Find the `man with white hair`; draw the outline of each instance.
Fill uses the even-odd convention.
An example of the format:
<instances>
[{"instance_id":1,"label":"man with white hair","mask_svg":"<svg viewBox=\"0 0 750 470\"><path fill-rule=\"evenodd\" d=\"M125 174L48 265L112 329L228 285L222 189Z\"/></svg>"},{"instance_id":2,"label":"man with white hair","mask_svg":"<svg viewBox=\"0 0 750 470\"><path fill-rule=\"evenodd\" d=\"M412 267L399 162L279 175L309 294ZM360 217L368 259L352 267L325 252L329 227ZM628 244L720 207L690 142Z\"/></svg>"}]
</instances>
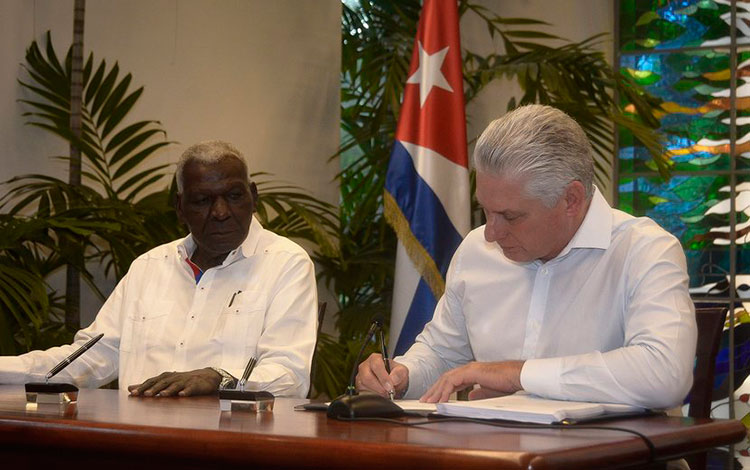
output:
<instances>
[{"instance_id":1,"label":"man with white hair","mask_svg":"<svg viewBox=\"0 0 750 470\"><path fill-rule=\"evenodd\" d=\"M610 207L593 183L593 150L584 132L573 119L550 106L529 105L517 109L491 123L478 140L474 154L478 200L486 217L486 224L470 232L455 253L447 274L445 292L438 304L433 317L404 356L394 358L389 375L379 355L373 355L360 365L356 386L384 395L390 392L428 402L445 402L453 391L475 386L469 398L484 398L524 390L547 398L629 404L649 408L666 408L681 404L691 385L697 333L684 254L677 239L646 217L636 218Z\"/></svg>"},{"instance_id":2,"label":"man with white hair","mask_svg":"<svg viewBox=\"0 0 750 470\"><path fill-rule=\"evenodd\" d=\"M184 396L215 393L219 387L232 387L252 356L258 360L247 384L248 389L269 391L275 394L304 397L308 390L311 361L317 332L317 294L313 263L305 251L293 242L265 230L253 216L257 201L257 186L250 181L246 161L238 150L226 142L208 141L188 147L177 165L177 213L191 231L187 237L155 248L137 258L101 309L93 323L77 333L73 344L29 353L16 357L0 357L0 383L21 383L41 380L48 371L88 340L103 332L104 338L54 378L86 387L97 387L119 378L120 387L137 396Z\"/></svg>"}]
</instances>

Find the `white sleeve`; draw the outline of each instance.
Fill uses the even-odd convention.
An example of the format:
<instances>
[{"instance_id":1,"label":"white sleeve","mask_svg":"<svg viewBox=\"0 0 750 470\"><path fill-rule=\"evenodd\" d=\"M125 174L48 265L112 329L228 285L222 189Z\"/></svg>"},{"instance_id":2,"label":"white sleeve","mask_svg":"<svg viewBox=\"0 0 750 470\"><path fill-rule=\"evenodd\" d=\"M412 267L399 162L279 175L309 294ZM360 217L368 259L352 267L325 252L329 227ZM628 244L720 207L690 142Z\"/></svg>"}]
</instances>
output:
<instances>
[{"instance_id":1,"label":"white sleeve","mask_svg":"<svg viewBox=\"0 0 750 470\"><path fill-rule=\"evenodd\" d=\"M268 391L276 395L300 397L305 397L309 388L311 363L317 336L317 289L313 264L307 255L302 253L292 255L283 268L269 299L269 305L265 314L263 329L257 345L258 362L247 384L254 389ZM237 378L241 377L243 370L226 370Z\"/></svg>"},{"instance_id":2,"label":"white sleeve","mask_svg":"<svg viewBox=\"0 0 750 470\"><path fill-rule=\"evenodd\" d=\"M623 403L649 408L668 408L680 404L691 387L697 335L694 308L688 292L688 279L684 254L678 242L672 237L662 237L633 251L628 269L627 296L625 303L625 318L612 321L622 321L624 326L624 346L607 352L597 352L563 357L527 360L522 368L521 379L522 387L532 393L550 398Z\"/></svg>"},{"instance_id":3,"label":"white sleeve","mask_svg":"<svg viewBox=\"0 0 750 470\"><path fill-rule=\"evenodd\" d=\"M118 377L119 346L122 322L120 312L127 279L127 274L120 282L99 311L95 320L90 326L77 332L72 344L34 351L18 356L8 356L0 357L0 383L9 384L19 384L36 381L44 381L45 375L55 366L92 338L103 332L103 338L49 381L54 382L68 382L84 388L94 388L107 384Z\"/></svg>"},{"instance_id":4,"label":"white sleeve","mask_svg":"<svg viewBox=\"0 0 750 470\"><path fill-rule=\"evenodd\" d=\"M446 290L437 305L432 319L417 337L415 342L405 354L394 359L409 369L409 386L404 398L417 399L445 372L473 360L473 353L469 344L465 320L461 306L463 291L455 272L455 265L460 262L460 247L450 265L446 279Z\"/></svg>"}]
</instances>

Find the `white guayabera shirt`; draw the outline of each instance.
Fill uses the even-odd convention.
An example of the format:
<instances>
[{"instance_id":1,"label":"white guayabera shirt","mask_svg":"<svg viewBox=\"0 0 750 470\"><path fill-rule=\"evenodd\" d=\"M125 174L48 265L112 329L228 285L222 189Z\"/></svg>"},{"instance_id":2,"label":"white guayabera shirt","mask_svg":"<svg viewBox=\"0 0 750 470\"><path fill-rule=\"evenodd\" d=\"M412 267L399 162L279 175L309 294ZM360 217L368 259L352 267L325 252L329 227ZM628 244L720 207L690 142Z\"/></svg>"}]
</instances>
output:
<instances>
[{"instance_id":1,"label":"white guayabera shirt","mask_svg":"<svg viewBox=\"0 0 750 470\"><path fill-rule=\"evenodd\" d=\"M525 360L521 375L522 386L527 391L547 398L631 404L649 408L666 408L679 404L691 387L697 333L693 305L689 296L685 257L678 240L648 218L635 218L609 206L597 189L582 225L564 250L555 258L547 262L516 263L505 258L499 246L485 241L482 227L472 231L458 248L448 272L445 293L437 305L434 316L405 355L395 359L409 368L408 398L418 398L445 371L471 361Z\"/></svg>"},{"instance_id":2,"label":"white guayabera shirt","mask_svg":"<svg viewBox=\"0 0 750 470\"><path fill-rule=\"evenodd\" d=\"M83 387L97 387L118 378L122 389L167 371L187 371L207 367L218 367L239 378L249 358L253 356L259 360L247 384L248 389L265 390L280 395L304 397L308 390L311 361L317 333L317 295L313 264L305 251L296 244L265 229L254 219L244 242L219 266L206 270L198 283L186 260L196 247L191 236L158 247L138 257L103 306L91 326L78 332L74 344L29 353L16 357L0 357L0 383L21 383L42 379L49 370L92 337L104 332L103 339L56 376L53 380L71 382Z\"/></svg>"}]
</instances>

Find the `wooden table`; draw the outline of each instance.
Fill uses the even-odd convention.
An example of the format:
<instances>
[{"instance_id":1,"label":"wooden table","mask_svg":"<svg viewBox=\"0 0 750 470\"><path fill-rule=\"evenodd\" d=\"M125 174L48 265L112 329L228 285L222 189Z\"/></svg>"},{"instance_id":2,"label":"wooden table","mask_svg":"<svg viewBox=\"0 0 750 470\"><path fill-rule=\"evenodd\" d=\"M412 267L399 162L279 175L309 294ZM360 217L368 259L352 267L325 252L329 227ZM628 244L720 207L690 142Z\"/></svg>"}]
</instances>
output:
<instances>
[{"instance_id":1,"label":"wooden table","mask_svg":"<svg viewBox=\"0 0 750 470\"><path fill-rule=\"evenodd\" d=\"M0 386L0 457L3 468L42 468L42 464L66 468L71 465L105 469L120 468L217 468L232 465L253 468L347 468L383 470L401 468L440 469L517 469L638 467L648 463L649 452L643 440L625 432L579 429L502 429L479 424L445 422L416 427L377 422L344 422L328 419L323 412L294 411L293 406L308 400L276 398L274 412L256 413L220 412L217 396L188 398L134 398L116 390L81 390L77 406L65 408L47 405L27 410L23 386ZM599 423L640 431L654 443L657 459L664 460L743 440L746 431L742 424L733 420L699 420L653 416Z\"/></svg>"}]
</instances>

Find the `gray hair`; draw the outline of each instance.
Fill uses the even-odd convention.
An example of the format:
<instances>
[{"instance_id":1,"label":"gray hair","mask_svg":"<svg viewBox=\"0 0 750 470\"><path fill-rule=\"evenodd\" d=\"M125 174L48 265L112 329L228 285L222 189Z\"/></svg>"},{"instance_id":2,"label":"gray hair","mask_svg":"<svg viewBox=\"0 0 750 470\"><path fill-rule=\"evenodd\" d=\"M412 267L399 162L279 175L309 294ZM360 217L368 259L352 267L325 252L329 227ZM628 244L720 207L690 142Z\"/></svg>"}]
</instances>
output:
<instances>
[{"instance_id":1,"label":"gray hair","mask_svg":"<svg viewBox=\"0 0 750 470\"><path fill-rule=\"evenodd\" d=\"M474 163L477 171L506 176L528 178L525 189L528 196L540 199L548 208L555 205L569 183L576 180L584 184L587 200L593 195L593 149L584 131L576 121L562 111L546 105L525 105L490 123L479 138L474 151Z\"/></svg>"},{"instance_id":2,"label":"gray hair","mask_svg":"<svg viewBox=\"0 0 750 470\"><path fill-rule=\"evenodd\" d=\"M178 193L182 193L184 180L184 168L187 163L192 162L208 165L216 163L225 158L235 158L240 161L245 173L249 178L248 166L242 153L230 143L218 140L210 140L197 143L187 148L181 156L177 164L176 174L176 178Z\"/></svg>"}]
</instances>

